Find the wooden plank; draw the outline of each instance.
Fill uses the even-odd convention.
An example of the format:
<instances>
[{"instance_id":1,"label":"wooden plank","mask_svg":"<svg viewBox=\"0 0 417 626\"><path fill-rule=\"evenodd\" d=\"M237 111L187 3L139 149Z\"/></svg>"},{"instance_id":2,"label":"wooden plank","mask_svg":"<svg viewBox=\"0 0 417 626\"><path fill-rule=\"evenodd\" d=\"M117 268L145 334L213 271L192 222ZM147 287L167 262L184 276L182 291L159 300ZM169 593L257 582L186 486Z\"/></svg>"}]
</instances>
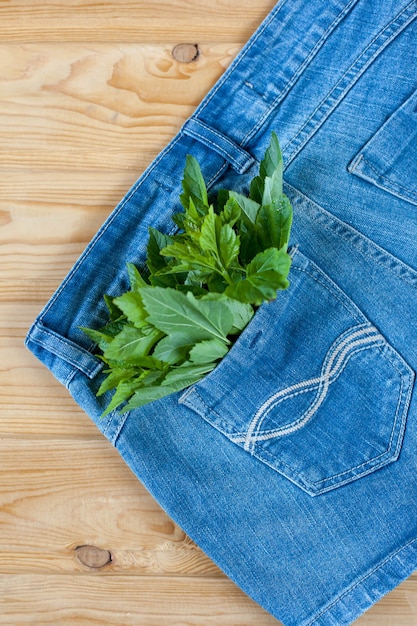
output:
<instances>
[{"instance_id":1,"label":"wooden plank","mask_svg":"<svg viewBox=\"0 0 417 626\"><path fill-rule=\"evenodd\" d=\"M101 170L35 170L23 167L19 169L2 168L0 207L0 278L12 278L10 271L19 268L19 261L24 257L30 259L37 249L42 253L42 246L72 246L76 243L77 249L70 254L80 253L80 243L84 247L108 215L141 174L141 168L129 170ZM25 273L21 272L19 278L30 277ZM19 279L17 272L13 279Z\"/></svg>"},{"instance_id":2,"label":"wooden plank","mask_svg":"<svg viewBox=\"0 0 417 626\"><path fill-rule=\"evenodd\" d=\"M92 546L109 552L111 558L105 569L107 575L132 574L174 575L222 576L217 568L167 516L130 471L111 444L100 434L100 439L80 441L53 439L34 440L8 439L2 450L0 473L0 573L85 572L89 570L90 560L80 557L77 548L81 546Z\"/></svg>"},{"instance_id":3,"label":"wooden plank","mask_svg":"<svg viewBox=\"0 0 417 626\"><path fill-rule=\"evenodd\" d=\"M175 60L171 53L174 44L154 45L122 44L43 44L0 44L0 131L2 138L0 145L0 166L49 170L82 170L94 168L143 170L174 135L237 53L240 47L232 44L201 45L199 57L191 63L182 63Z\"/></svg>"},{"instance_id":4,"label":"wooden plank","mask_svg":"<svg viewBox=\"0 0 417 626\"><path fill-rule=\"evenodd\" d=\"M23 626L27 624L68 626L98 624L113 626L242 626L279 626L279 622L260 608L228 580L174 577L167 579L163 577L107 576L104 572L93 576L52 574L47 577L31 574L4 575L0 577L0 624L7 626ZM355 622L355 626L417 626L417 607L414 599L417 593L417 579L412 577L383 599Z\"/></svg>"},{"instance_id":5,"label":"wooden plank","mask_svg":"<svg viewBox=\"0 0 417 626\"><path fill-rule=\"evenodd\" d=\"M59 0L11 0L0 3L0 41L46 41L64 42L68 41L155 42L165 41L168 37L177 42L217 42L228 41L239 43L246 41L275 4L275 0L242 0L238 3L233 0L176 0L164 1L160 0L120 2L114 1L92 3L87 0L74 0L64 3Z\"/></svg>"},{"instance_id":6,"label":"wooden plank","mask_svg":"<svg viewBox=\"0 0 417 626\"><path fill-rule=\"evenodd\" d=\"M71 397L69 393L53 376L24 346L24 338L31 324L41 309L48 295L57 285L47 281L48 288L36 294L38 282L34 281L21 282L16 285L12 280L0 281L0 435L1 442L0 467L3 461L3 447L8 447L7 439L19 437L31 440L41 440L46 437L52 437L80 439L91 438L101 439L101 435L95 426ZM30 285L29 294L25 296L25 285ZM25 303L25 299L34 300Z\"/></svg>"},{"instance_id":7,"label":"wooden plank","mask_svg":"<svg viewBox=\"0 0 417 626\"><path fill-rule=\"evenodd\" d=\"M51 575L47 577L32 575L7 575L0 578L0 623L9 626L32 624L43 626L85 626L97 624L115 626L228 626L278 626L278 622L259 607L227 580L194 579L173 577L169 579L146 577L141 578L125 576L116 577L102 576Z\"/></svg>"},{"instance_id":8,"label":"wooden plank","mask_svg":"<svg viewBox=\"0 0 417 626\"><path fill-rule=\"evenodd\" d=\"M36 441L42 441L46 438L71 439L75 448L79 439L101 439L101 435L91 420L74 401L69 393L37 359L23 347L23 337L14 342L0 338L0 357L2 365L0 369L0 428L1 448L0 457L3 458L3 449L9 446L8 438L20 437L30 441L36 446Z\"/></svg>"}]
</instances>

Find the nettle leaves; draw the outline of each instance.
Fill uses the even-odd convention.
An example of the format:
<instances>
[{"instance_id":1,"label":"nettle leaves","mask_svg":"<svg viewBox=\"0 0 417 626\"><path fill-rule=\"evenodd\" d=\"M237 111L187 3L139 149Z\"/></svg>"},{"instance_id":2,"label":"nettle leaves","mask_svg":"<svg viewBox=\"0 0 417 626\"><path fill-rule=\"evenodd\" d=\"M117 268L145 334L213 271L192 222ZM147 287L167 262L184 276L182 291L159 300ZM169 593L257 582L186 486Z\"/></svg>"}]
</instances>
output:
<instances>
[{"instance_id":1,"label":"nettle leaves","mask_svg":"<svg viewBox=\"0 0 417 626\"><path fill-rule=\"evenodd\" d=\"M217 194L216 202L210 202L199 164L194 157L187 155L180 198L184 210L172 217L179 231L173 237L150 228L147 250L146 272L142 275L132 263L127 265L131 290L117 297L104 296L111 320L100 330L83 328L84 332L95 342L101 352L100 357L106 365L104 379L98 391L98 397L112 390L113 394L103 416L123 404L123 411L130 410L192 385L213 369L227 353L233 343L252 318L257 307L263 302L275 299L278 290L287 288L291 259L287 251L292 219L292 207L282 188L283 161L277 136L272 133L271 142L260 165L259 174L252 180L248 197L234 191L222 190Z\"/></svg>"}]
</instances>

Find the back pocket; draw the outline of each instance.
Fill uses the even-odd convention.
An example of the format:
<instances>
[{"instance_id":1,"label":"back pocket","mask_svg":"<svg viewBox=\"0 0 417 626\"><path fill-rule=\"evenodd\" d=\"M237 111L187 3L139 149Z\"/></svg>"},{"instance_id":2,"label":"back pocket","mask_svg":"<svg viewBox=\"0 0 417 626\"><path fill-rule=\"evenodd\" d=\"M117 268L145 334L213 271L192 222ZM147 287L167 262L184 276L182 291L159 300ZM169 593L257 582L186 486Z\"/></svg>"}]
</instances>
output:
<instances>
[{"instance_id":1,"label":"back pocket","mask_svg":"<svg viewBox=\"0 0 417 626\"><path fill-rule=\"evenodd\" d=\"M391 115L385 123L365 145L352 161L348 168L349 172L400 198L417 205L417 152L416 148L417 138L417 90L407 101Z\"/></svg>"},{"instance_id":2,"label":"back pocket","mask_svg":"<svg viewBox=\"0 0 417 626\"><path fill-rule=\"evenodd\" d=\"M280 292L276 301L262 305L230 351L212 373L182 394L180 401L209 422L237 445L293 482L311 495L316 495L353 481L396 460L400 453L414 376L413 372L401 357L338 286L312 262L296 251L291 270L291 288L286 292Z\"/></svg>"}]
</instances>

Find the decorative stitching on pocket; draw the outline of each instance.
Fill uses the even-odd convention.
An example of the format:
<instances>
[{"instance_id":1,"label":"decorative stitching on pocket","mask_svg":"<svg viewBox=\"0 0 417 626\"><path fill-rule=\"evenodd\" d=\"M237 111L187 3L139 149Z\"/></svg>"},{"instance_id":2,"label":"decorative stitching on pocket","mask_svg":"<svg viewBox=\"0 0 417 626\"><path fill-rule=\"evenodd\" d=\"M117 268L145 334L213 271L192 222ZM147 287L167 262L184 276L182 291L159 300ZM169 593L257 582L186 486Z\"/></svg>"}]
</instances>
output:
<instances>
[{"instance_id":1,"label":"decorative stitching on pocket","mask_svg":"<svg viewBox=\"0 0 417 626\"><path fill-rule=\"evenodd\" d=\"M364 325L351 328L340 336L332 345L327 353L319 376L311 379L299 382L276 393L266 400L256 413L242 442L245 450L253 452L256 442L269 440L289 434L303 427L316 413L325 399L330 386L339 378L352 356L358 352L376 345L383 345L386 341L374 326ZM267 432L260 430L263 421L274 408L283 402L299 394L314 390L318 391L308 407L300 417L290 424Z\"/></svg>"}]
</instances>

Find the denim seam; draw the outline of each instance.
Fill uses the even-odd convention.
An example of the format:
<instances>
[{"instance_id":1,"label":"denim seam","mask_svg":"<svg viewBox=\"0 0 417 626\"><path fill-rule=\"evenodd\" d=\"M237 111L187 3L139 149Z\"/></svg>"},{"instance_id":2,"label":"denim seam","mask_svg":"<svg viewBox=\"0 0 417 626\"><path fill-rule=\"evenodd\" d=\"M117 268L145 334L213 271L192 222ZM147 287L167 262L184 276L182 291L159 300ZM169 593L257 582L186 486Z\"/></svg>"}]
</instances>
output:
<instances>
[{"instance_id":1,"label":"denim seam","mask_svg":"<svg viewBox=\"0 0 417 626\"><path fill-rule=\"evenodd\" d=\"M210 190L212 186L225 169L226 170L228 166L227 162L222 165L219 168L216 173L212 175L212 176L208 181L206 186L208 191Z\"/></svg>"},{"instance_id":2,"label":"denim seam","mask_svg":"<svg viewBox=\"0 0 417 626\"><path fill-rule=\"evenodd\" d=\"M238 431L218 413L215 409L208 405L194 385L185 391L180 397L178 401L180 404L184 404L193 410L203 418L209 421L209 423L229 439L234 436L240 436L242 433ZM204 411L199 410L194 402L189 398L193 395L197 396L199 403L203 406ZM212 422L207 419L211 413L216 417L216 426L214 426Z\"/></svg>"},{"instance_id":3,"label":"denim seam","mask_svg":"<svg viewBox=\"0 0 417 626\"><path fill-rule=\"evenodd\" d=\"M361 587L365 581L396 558L398 556L405 550L417 542L416 538L404 544L397 550L392 553L386 558L384 559L364 575L359 578L356 582L350 585L339 595L311 620L302 625L305 626L313 626L319 620L328 613L356 588ZM366 597L369 597L368 592Z\"/></svg>"},{"instance_id":4,"label":"denim seam","mask_svg":"<svg viewBox=\"0 0 417 626\"><path fill-rule=\"evenodd\" d=\"M251 437L247 443L252 443L253 451L256 447L256 443L280 437L295 432L304 426L307 422L311 420L314 414L309 416L307 421L304 415L309 412L312 405L316 402L317 394L316 397L301 417L284 427L262 431L258 429L255 435ZM280 403L288 399L293 398L320 387L323 382L319 376L311 381L307 381L310 385L293 393L290 391L280 399ZM371 348L379 344L375 342L362 347L355 350L343 364L333 382L342 374L345 369L348 362L353 355ZM256 418L263 417L258 426L260 426L263 420L268 414L272 410L277 406L278 402L268 407L265 413ZM245 443L247 439L247 432L237 438L232 439L236 443ZM247 451L250 451L249 448L244 446ZM320 404L324 401L324 397ZM316 413L318 409L313 412Z\"/></svg>"},{"instance_id":5,"label":"denim seam","mask_svg":"<svg viewBox=\"0 0 417 626\"><path fill-rule=\"evenodd\" d=\"M318 382L320 385L321 375L312 379L305 381L301 381L271 396L266 400L263 403L256 413L251 424L255 424L255 417L257 423L263 413L264 418L268 412L276 405L274 401L278 395L283 394L283 400L295 397L300 394L315 388ZM375 332L377 330L369 322L351 328L344 332L333 342L325 356L322 366L322 370L326 362L329 361L330 357L340 349L340 345L347 343L348 348L353 334L363 333L371 331ZM283 430L288 427L283 427L278 429L274 429L269 431L263 431L264 434ZM302 390L300 386L304 384L311 383ZM291 390L297 388L298 386L299 390L293 393ZM301 420L297 419L293 424L297 423ZM251 430L251 425L247 432ZM255 431L253 427L251 432ZM257 431L259 434L259 427ZM289 392L284 394L285 391Z\"/></svg>"},{"instance_id":6,"label":"denim seam","mask_svg":"<svg viewBox=\"0 0 417 626\"><path fill-rule=\"evenodd\" d=\"M33 332L29 332L28 339L35 344L46 350L58 358L64 361L68 365L74 368L73 373L71 372L65 380L66 382L70 382L74 373L81 372L89 378L94 378L98 372L103 368L103 364L99 362L91 369L87 367L83 367L68 357L65 358L56 350L51 349L50 343L33 336ZM40 321L40 325L43 326L42 331L53 337L55 332L48 330ZM60 341L65 343L66 341L65 337L59 336ZM85 350L86 354L91 354L86 350ZM80 347L81 351L85 349Z\"/></svg>"},{"instance_id":7,"label":"denim seam","mask_svg":"<svg viewBox=\"0 0 417 626\"><path fill-rule=\"evenodd\" d=\"M130 416L131 411L127 411L124 413L120 413L119 409L114 409L109 416L110 419L103 430L103 434L108 437L114 447L116 447L117 441L129 416ZM109 436L110 427L113 425L117 417L117 427L111 436Z\"/></svg>"},{"instance_id":8,"label":"denim seam","mask_svg":"<svg viewBox=\"0 0 417 626\"><path fill-rule=\"evenodd\" d=\"M297 155L301 151L331 114L337 107L363 74L373 62L382 52L417 16L417 12L415 8L408 18L402 24L400 19L411 11L417 0L413 0L403 9L386 25L379 32L346 71L345 73L327 95L313 111L302 126L288 142L283 150L287 167ZM384 39L372 55L367 59L365 54L376 44L380 38ZM314 117L322 110L323 114L314 124ZM293 150L288 150L294 142L295 142ZM313 127L309 129L310 122L313 122ZM395 30L389 31L394 26L396 26ZM385 40L383 37L385 33Z\"/></svg>"},{"instance_id":9,"label":"denim seam","mask_svg":"<svg viewBox=\"0 0 417 626\"><path fill-rule=\"evenodd\" d=\"M241 145L243 146L251 140L251 139L275 110L281 101L285 98L288 93L296 83L306 68L318 53L329 37L332 32L336 29L339 24L352 9L357 4L358 0L351 0L335 18L313 47L310 52L294 73L292 77L286 84L284 88L272 103L268 109L259 119L253 128L249 130L242 140Z\"/></svg>"},{"instance_id":10,"label":"denim seam","mask_svg":"<svg viewBox=\"0 0 417 626\"><path fill-rule=\"evenodd\" d=\"M233 73L245 59L252 48L264 32L274 20L278 14L286 4L288 0L280 0L279 2L272 10L246 45L216 83L215 85L203 101L196 109L195 113L196 117L206 108L217 93L227 80L231 77Z\"/></svg>"},{"instance_id":11,"label":"denim seam","mask_svg":"<svg viewBox=\"0 0 417 626\"><path fill-rule=\"evenodd\" d=\"M330 283L331 279L325 275L321 276L321 271L318 269L319 276L315 275L306 268L296 266L293 268L309 276L314 281L320 284L330 293L333 298L337 299L340 303L358 323L363 322L367 319L365 317L357 307L339 287Z\"/></svg>"},{"instance_id":12,"label":"denim seam","mask_svg":"<svg viewBox=\"0 0 417 626\"><path fill-rule=\"evenodd\" d=\"M62 381L63 385L68 389L69 385L76 373L81 371L79 369L77 370L73 363L69 363L68 360L64 360L65 363L72 368L67 376ZM39 346L43 349L51 352L50 348L45 345L44 342L38 340L31 336L30 341ZM61 356L57 358L62 358ZM59 355L54 355L57 356Z\"/></svg>"},{"instance_id":13,"label":"denim seam","mask_svg":"<svg viewBox=\"0 0 417 626\"><path fill-rule=\"evenodd\" d=\"M383 180L381 181L386 181L386 187L384 187L388 192L392 190L393 191L400 195L403 190L407 195L401 197L415 204L417 199L417 194L410 189L393 181L379 172L374 165L373 165L365 158L363 154L360 154L360 157L356 161L353 168L348 170L355 175L357 167L361 161L365 163L375 174L377 178ZM407 199L411 196L410 200ZM359 176L361 173L359 170Z\"/></svg>"},{"instance_id":14,"label":"denim seam","mask_svg":"<svg viewBox=\"0 0 417 626\"><path fill-rule=\"evenodd\" d=\"M193 126L191 128L185 123L182 129L183 133L200 141L204 144L213 147L211 148L226 159L238 173L242 174L255 163L254 157L245 150L242 147L214 128L206 124L198 118L194 117L191 119L204 129L205 128L211 133L219 139L219 143L216 143L207 137L202 132L198 132ZM233 151L238 153L242 160L235 158L232 154ZM221 145L223 143L230 146L230 152Z\"/></svg>"},{"instance_id":15,"label":"denim seam","mask_svg":"<svg viewBox=\"0 0 417 626\"><path fill-rule=\"evenodd\" d=\"M342 238L359 253L366 258L370 259L385 269L390 271L413 288L417 290L417 271L390 253L350 225L344 222L322 207L297 188L287 183L286 186L297 194L299 200L305 200L317 211L320 225L326 228L329 232ZM361 245L358 245L354 239L359 241ZM385 259L385 263L380 259ZM367 250L363 249L365 245Z\"/></svg>"}]
</instances>

